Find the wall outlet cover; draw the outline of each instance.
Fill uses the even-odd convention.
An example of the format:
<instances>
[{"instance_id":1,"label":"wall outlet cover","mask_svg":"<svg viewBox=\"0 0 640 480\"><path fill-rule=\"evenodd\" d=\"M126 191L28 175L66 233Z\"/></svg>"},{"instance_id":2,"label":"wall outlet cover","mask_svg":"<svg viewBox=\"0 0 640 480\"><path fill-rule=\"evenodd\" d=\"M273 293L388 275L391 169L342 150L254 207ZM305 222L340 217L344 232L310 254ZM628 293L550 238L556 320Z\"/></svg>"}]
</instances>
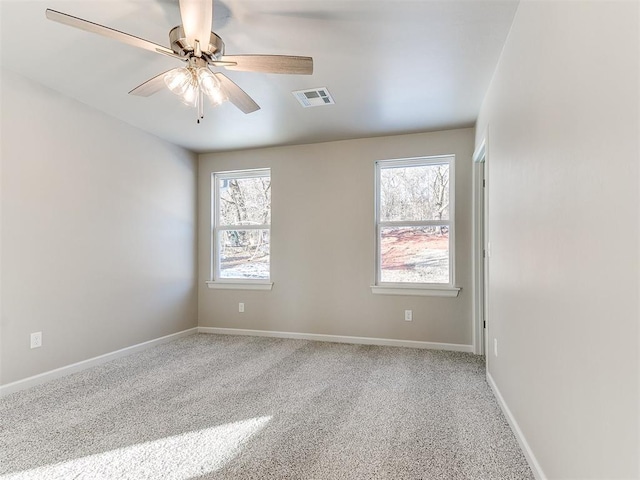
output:
<instances>
[{"instance_id":1,"label":"wall outlet cover","mask_svg":"<svg viewBox=\"0 0 640 480\"><path fill-rule=\"evenodd\" d=\"M30 334L30 347L31 349L38 348L42 346L42 332L35 332Z\"/></svg>"}]
</instances>

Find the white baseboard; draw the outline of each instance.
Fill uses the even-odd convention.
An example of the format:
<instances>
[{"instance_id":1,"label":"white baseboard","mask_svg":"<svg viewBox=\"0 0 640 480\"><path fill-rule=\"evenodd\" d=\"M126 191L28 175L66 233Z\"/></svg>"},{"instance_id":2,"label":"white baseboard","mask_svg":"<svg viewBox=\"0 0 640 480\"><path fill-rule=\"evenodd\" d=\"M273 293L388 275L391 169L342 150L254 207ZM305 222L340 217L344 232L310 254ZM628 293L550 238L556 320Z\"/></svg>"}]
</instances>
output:
<instances>
[{"instance_id":1,"label":"white baseboard","mask_svg":"<svg viewBox=\"0 0 640 480\"><path fill-rule=\"evenodd\" d=\"M143 350L187 336L198 333L198 328L194 327L186 330L141 343L79 362L52 370L4 385L0 385L0 397L22 390L74 373L135 353L139 352Z\"/></svg>"},{"instance_id":2,"label":"white baseboard","mask_svg":"<svg viewBox=\"0 0 640 480\"><path fill-rule=\"evenodd\" d=\"M208 327L198 327L198 333L233 335L260 336L265 337L283 338L340 343L359 344L385 346L405 347L427 349L456 351L473 353L473 345L456 344L429 342L365 337L299 333L228 328Z\"/></svg>"},{"instance_id":3,"label":"white baseboard","mask_svg":"<svg viewBox=\"0 0 640 480\"><path fill-rule=\"evenodd\" d=\"M501 394L491 375L487 369L487 380L516 438L534 475L537 480L548 480L532 451L524 435Z\"/></svg>"}]
</instances>

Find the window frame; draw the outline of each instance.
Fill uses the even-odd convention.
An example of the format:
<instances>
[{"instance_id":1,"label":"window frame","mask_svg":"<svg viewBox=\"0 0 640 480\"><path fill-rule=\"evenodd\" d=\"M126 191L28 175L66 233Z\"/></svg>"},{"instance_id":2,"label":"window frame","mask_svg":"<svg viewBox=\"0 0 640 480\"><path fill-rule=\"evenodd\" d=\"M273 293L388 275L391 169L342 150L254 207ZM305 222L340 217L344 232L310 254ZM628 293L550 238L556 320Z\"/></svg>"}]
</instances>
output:
<instances>
[{"instance_id":1,"label":"window frame","mask_svg":"<svg viewBox=\"0 0 640 480\"><path fill-rule=\"evenodd\" d=\"M269 260L269 276L265 279L237 278L225 278L220 276L220 257L219 232L225 230L267 230L269 234L269 255L271 256L271 218L268 224L238 225L220 225L220 214L219 210L220 194L220 180L230 179L257 178L271 178L271 168L253 168L249 169L217 172L211 172L211 202L210 261L210 280L206 282L209 288L236 289L249 289L270 290L273 284L271 280L271 257Z\"/></svg>"},{"instance_id":2,"label":"window frame","mask_svg":"<svg viewBox=\"0 0 640 480\"><path fill-rule=\"evenodd\" d=\"M376 160L375 165L375 197L374 201L375 217L375 282L372 286L372 293L402 295L453 296L457 296L460 289L455 284L455 154L416 157L384 160ZM446 225L449 230L449 283L381 282L381 232L383 227L398 226L431 226L437 226ZM399 221L381 221L380 217L381 197L381 169L438 165L447 164L449 168L449 220Z\"/></svg>"}]
</instances>

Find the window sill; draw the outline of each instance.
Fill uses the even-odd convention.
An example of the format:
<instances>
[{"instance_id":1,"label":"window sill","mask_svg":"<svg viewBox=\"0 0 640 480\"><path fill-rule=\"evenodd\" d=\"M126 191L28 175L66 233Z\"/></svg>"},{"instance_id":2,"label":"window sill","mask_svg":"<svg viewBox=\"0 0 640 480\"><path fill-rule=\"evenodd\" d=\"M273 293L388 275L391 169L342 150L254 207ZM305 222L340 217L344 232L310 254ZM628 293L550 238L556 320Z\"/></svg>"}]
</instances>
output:
<instances>
[{"instance_id":1,"label":"window sill","mask_svg":"<svg viewBox=\"0 0 640 480\"><path fill-rule=\"evenodd\" d=\"M457 297L461 288L457 287L443 286L418 287L412 286L386 285L386 286L373 285L371 288L373 294L392 295L423 296Z\"/></svg>"},{"instance_id":2,"label":"window sill","mask_svg":"<svg viewBox=\"0 0 640 480\"><path fill-rule=\"evenodd\" d=\"M247 290L272 290L273 282L262 281L258 282L245 282L223 281L207 281L206 284L209 289L224 289Z\"/></svg>"}]
</instances>

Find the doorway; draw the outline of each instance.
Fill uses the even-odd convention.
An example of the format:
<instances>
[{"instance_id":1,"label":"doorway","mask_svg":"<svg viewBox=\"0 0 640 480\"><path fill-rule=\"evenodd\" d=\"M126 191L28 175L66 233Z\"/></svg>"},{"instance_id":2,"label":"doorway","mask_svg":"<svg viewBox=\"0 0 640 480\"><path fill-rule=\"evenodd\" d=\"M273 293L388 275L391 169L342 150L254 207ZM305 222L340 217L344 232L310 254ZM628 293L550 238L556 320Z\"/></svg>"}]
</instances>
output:
<instances>
[{"instance_id":1,"label":"doorway","mask_svg":"<svg viewBox=\"0 0 640 480\"><path fill-rule=\"evenodd\" d=\"M485 356L488 351L488 261L489 257L488 230L488 205L487 144L485 136L473 157L473 188L474 192L473 199L474 204L473 209L474 293L474 311L473 315L474 321L473 333L474 353Z\"/></svg>"}]
</instances>

